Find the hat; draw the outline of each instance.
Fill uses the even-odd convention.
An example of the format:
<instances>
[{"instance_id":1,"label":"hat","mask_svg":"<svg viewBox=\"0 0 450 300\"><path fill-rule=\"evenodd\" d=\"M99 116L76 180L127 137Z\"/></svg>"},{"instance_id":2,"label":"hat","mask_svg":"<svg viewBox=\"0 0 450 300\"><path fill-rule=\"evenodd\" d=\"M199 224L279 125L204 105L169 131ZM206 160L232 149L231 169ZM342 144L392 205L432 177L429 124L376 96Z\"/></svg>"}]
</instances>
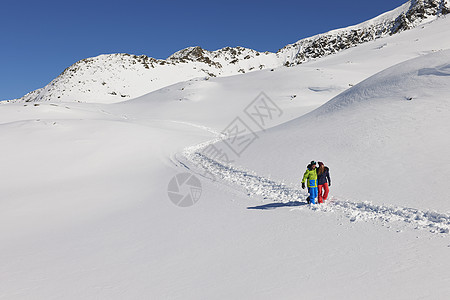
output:
<instances>
[{"instance_id":1,"label":"hat","mask_svg":"<svg viewBox=\"0 0 450 300\"><path fill-rule=\"evenodd\" d=\"M315 161L311 161L310 163L311 165L315 165L317 163Z\"/></svg>"},{"instance_id":2,"label":"hat","mask_svg":"<svg viewBox=\"0 0 450 300\"><path fill-rule=\"evenodd\" d=\"M318 162L319 167L320 166L325 164L322 162Z\"/></svg>"}]
</instances>

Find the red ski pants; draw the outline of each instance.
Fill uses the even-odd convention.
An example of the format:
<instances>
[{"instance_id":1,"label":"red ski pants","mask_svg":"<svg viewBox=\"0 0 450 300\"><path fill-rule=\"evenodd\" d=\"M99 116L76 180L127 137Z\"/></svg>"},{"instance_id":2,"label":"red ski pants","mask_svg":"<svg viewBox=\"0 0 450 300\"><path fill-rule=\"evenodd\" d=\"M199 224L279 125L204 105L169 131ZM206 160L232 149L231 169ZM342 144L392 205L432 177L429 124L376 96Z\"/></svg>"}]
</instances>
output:
<instances>
[{"instance_id":1,"label":"red ski pants","mask_svg":"<svg viewBox=\"0 0 450 300\"><path fill-rule=\"evenodd\" d=\"M318 201L319 203L323 203L324 201L325 199L326 201L329 193L329 190L328 183L324 183L323 185L318 185Z\"/></svg>"}]
</instances>

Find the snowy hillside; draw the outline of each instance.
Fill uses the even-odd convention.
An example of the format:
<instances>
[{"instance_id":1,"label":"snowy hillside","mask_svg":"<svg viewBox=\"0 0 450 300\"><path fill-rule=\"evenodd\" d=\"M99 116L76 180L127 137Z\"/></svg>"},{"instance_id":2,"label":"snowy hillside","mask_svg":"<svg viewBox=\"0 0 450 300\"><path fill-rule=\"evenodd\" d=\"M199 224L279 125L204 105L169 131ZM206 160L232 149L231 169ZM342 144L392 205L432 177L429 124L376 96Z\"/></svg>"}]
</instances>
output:
<instances>
[{"instance_id":1,"label":"snowy hillside","mask_svg":"<svg viewBox=\"0 0 450 300\"><path fill-rule=\"evenodd\" d=\"M381 37L398 33L415 27L421 24L434 20L438 17L450 13L449 0L411 0L398 8L370 20L357 25L335 30L304 39L280 49L277 53L279 57L285 57L285 61L284 65L289 66L295 65L309 60L318 58L338 52Z\"/></svg>"},{"instance_id":2,"label":"snowy hillside","mask_svg":"<svg viewBox=\"0 0 450 300\"><path fill-rule=\"evenodd\" d=\"M41 89L32 92L18 100L22 102L39 102L43 101L70 102L91 102L112 103L127 100L178 82L198 77L212 77L237 74L277 66L274 54L256 52L256 51L239 47L235 48L226 48L211 52L204 50L199 47L190 47L174 54L166 60L157 60L143 55L139 56L126 54L110 54L81 60L68 68L48 85Z\"/></svg>"},{"instance_id":3,"label":"snowy hillside","mask_svg":"<svg viewBox=\"0 0 450 300\"><path fill-rule=\"evenodd\" d=\"M434 126L445 131L447 114L434 115L414 116L413 111L441 110L446 107L445 100L448 76L410 76L419 74L421 69L441 68L440 75L446 74L445 61L449 53L441 49L450 49L450 41L446 38L450 33L449 19L445 18L421 27L350 49L338 54L290 68L264 71L224 78L201 79L180 83L142 97L112 106L107 110L129 115L139 107L138 119L161 118L204 125L219 133L237 116L242 116L244 109L261 91L265 91L284 112L272 125L281 124L311 111L336 96L331 102L343 107L343 98L361 101L368 98L374 100L389 95L398 102L393 101L389 105L365 106L365 110L347 109L346 115L320 117L320 121L312 121L312 127L307 126L308 120L297 123L284 132L275 127L272 140L270 130L262 135L248 151L249 160L243 160L242 167L292 183L296 183L300 170L305 167L300 162L311 156L315 159L339 161L337 168L338 180L343 183L334 191L345 198L372 201L381 204L389 204L390 195L395 195L397 202L406 206L425 207L447 210L445 191L437 187L431 189L432 200L425 199L413 189L423 179L414 175L426 173L430 176L435 168L422 172L424 157L419 157L418 153L408 149L426 140L424 147L436 144L433 150L418 152L436 161L439 153L445 162L446 141L427 133ZM394 159L396 168L404 168L412 175L404 177L406 189L377 188L369 194L364 193L367 187L363 183L366 179L378 186L385 178L396 182L395 173L388 173L386 177L382 173ZM432 60L423 58L419 62L404 62L411 69L407 72L395 65L421 56L435 53L443 60L441 67ZM356 165L352 171L357 175L354 188L353 181L346 181L345 172L345 162L356 160ZM307 132L316 132L315 126L323 132L323 139L312 140L311 147L304 147L309 143ZM404 127L403 137L394 135L389 128ZM430 118L442 117L442 125L437 126ZM379 72L383 73L350 88L349 87ZM425 97L427 93L433 95L434 103ZM249 126L255 131L261 130L251 122ZM384 148L392 150L392 158L385 152ZM363 161L364 168L358 168L358 160ZM349 107L361 107L358 101ZM329 102L319 110L329 109ZM445 173L445 163L438 170ZM388 76L383 74L394 71L399 72ZM404 156L405 162L396 161ZM371 163L365 160L372 155ZM337 148L341 143L345 148ZM369 168L371 173L367 173L365 168ZM273 158L280 157L280 161ZM237 165L241 165L238 158Z\"/></svg>"},{"instance_id":4,"label":"snowy hillside","mask_svg":"<svg viewBox=\"0 0 450 300\"><path fill-rule=\"evenodd\" d=\"M277 120L277 124L288 121L313 110L337 95L367 78L391 66L419 56L450 48L450 40L446 38L450 33L449 18L443 18L434 22L392 36L388 36L344 51L340 53L312 61L289 68L280 68L272 70L265 70L221 78L198 78L175 84L134 99L109 106L108 110L127 114L129 109L135 113L139 109L139 118L162 118L206 125L219 131L226 127L238 113L242 111L262 90L283 109L283 115Z\"/></svg>"},{"instance_id":5,"label":"snowy hillside","mask_svg":"<svg viewBox=\"0 0 450 300\"><path fill-rule=\"evenodd\" d=\"M368 201L378 204L430 209L445 212L450 211L447 192L437 174L449 174L450 158L448 154L449 141L445 133L450 132L450 49L409 60L379 73L342 93L311 113L261 133L259 140L239 157L235 157L236 165L254 171L258 174L285 180L297 186L301 170L305 168L305 163L311 160L325 161L333 165L334 180L338 183L332 193L340 198L356 200L361 202ZM427 190L425 195L419 192L423 188ZM220 144L218 148L227 149L225 145Z\"/></svg>"},{"instance_id":6,"label":"snowy hillside","mask_svg":"<svg viewBox=\"0 0 450 300\"><path fill-rule=\"evenodd\" d=\"M411 0L394 10L361 24L342 29L335 30L309 38L303 39L293 44L285 46L276 53L260 52L240 47L227 47L214 51L208 51L198 47L190 47L177 52L165 60L151 58L144 55L139 56L126 54L109 54L81 60L68 68L59 76L43 88L33 91L21 98L10 101L29 102L54 101L58 102L73 101L79 102L112 103L131 99L172 84L198 77L219 77L284 66L291 66L322 57L389 35L395 34L412 28L435 19L450 12L448 0Z\"/></svg>"}]
</instances>

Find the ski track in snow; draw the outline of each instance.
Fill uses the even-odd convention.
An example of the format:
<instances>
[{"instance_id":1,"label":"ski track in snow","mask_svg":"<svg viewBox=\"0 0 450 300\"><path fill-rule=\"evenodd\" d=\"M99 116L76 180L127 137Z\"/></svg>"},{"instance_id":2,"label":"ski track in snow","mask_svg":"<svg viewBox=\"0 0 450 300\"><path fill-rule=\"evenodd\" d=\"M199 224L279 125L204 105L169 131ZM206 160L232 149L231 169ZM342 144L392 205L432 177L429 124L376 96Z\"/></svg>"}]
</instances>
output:
<instances>
[{"instance_id":1,"label":"ski track in snow","mask_svg":"<svg viewBox=\"0 0 450 300\"><path fill-rule=\"evenodd\" d=\"M282 204L287 204L302 201L306 204L307 193L294 187L290 187L284 184L258 175L253 172L247 171L230 165L226 165L204 155L200 151L209 145L221 140L219 137L210 141L186 148L183 152L183 158L178 160L184 167L197 174L214 181L218 179L244 188L248 196L257 196L267 200ZM433 233L448 234L450 229L450 216L449 214L404 207L379 205L368 202L354 202L333 197L324 205L304 205L296 208L292 208L291 211L295 210L310 209L314 211L325 212L338 212L344 214L351 222L375 220L383 223L394 222L404 222L416 229L427 229Z\"/></svg>"}]
</instances>

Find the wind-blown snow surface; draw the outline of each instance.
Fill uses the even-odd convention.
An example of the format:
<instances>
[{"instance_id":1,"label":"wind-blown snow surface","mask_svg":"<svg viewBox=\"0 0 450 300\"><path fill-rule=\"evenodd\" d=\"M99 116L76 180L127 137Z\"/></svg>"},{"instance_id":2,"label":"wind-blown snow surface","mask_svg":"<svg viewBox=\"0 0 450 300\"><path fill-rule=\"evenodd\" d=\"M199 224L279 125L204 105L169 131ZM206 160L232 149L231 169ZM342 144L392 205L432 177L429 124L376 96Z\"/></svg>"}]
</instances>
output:
<instances>
[{"instance_id":1,"label":"wind-blown snow surface","mask_svg":"<svg viewBox=\"0 0 450 300\"><path fill-rule=\"evenodd\" d=\"M344 51L338 54L293 68L269 70L225 78L194 80L174 85L134 100L112 105L77 103L4 104L0 106L0 265L0 299L121 299L125 298L176 299L324 299L446 299L450 293L449 211L446 199L436 199L433 187L444 188L450 171L445 169L449 110L448 99L448 51L438 51L450 48L448 19L442 19L425 26ZM200 167L190 160L202 143L210 143L261 91L265 91L284 112L273 128L258 133L259 137L228 170L218 166L216 183L203 178ZM307 196L298 186L306 163L312 159L322 159L331 167L333 203L312 208L302 200ZM195 206L185 209L174 206L167 197L167 184L175 174L192 171L202 180L202 197ZM393 188L399 181L406 185L397 188L412 197L398 196Z\"/></svg>"}]
</instances>

